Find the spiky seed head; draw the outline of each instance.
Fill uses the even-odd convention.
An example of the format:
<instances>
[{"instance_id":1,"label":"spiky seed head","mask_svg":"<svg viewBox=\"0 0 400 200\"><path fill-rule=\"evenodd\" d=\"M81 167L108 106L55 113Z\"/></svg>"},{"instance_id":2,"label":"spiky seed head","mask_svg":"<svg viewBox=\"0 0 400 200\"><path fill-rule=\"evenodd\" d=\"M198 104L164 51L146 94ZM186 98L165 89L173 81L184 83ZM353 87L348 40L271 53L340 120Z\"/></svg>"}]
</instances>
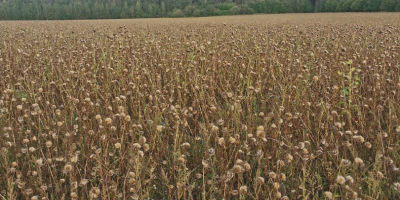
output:
<instances>
[{"instance_id":1,"label":"spiky seed head","mask_svg":"<svg viewBox=\"0 0 400 200\"><path fill-rule=\"evenodd\" d=\"M141 145L138 143L134 143L133 146L134 148L139 149L141 148Z\"/></svg>"},{"instance_id":2,"label":"spiky seed head","mask_svg":"<svg viewBox=\"0 0 400 200\"><path fill-rule=\"evenodd\" d=\"M238 190L233 190L232 189L231 194L234 196L238 195Z\"/></svg>"},{"instance_id":3,"label":"spiky seed head","mask_svg":"<svg viewBox=\"0 0 400 200\"><path fill-rule=\"evenodd\" d=\"M64 170L67 172L73 171L72 170L73 168L71 164L68 164L64 166Z\"/></svg>"},{"instance_id":4,"label":"spiky seed head","mask_svg":"<svg viewBox=\"0 0 400 200\"><path fill-rule=\"evenodd\" d=\"M244 163L243 166L246 171L249 171L251 168L250 164L248 163Z\"/></svg>"},{"instance_id":5,"label":"spiky seed head","mask_svg":"<svg viewBox=\"0 0 400 200\"><path fill-rule=\"evenodd\" d=\"M224 146L225 144L225 139L222 137L218 139L218 143L220 146Z\"/></svg>"},{"instance_id":6,"label":"spiky seed head","mask_svg":"<svg viewBox=\"0 0 400 200\"><path fill-rule=\"evenodd\" d=\"M265 182L265 179L262 177L258 177L256 178L257 182L261 184Z\"/></svg>"},{"instance_id":7,"label":"spiky seed head","mask_svg":"<svg viewBox=\"0 0 400 200\"><path fill-rule=\"evenodd\" d=\"M333 194L329 191L325 191L324 194L326 198L331 199L333 198Z\"/></svg>"},{"instance_id":8,"label":"spiky seed head","mask_svg":"<svg viewBox=\"0 0 400 200\"><path fill-rule=\"evenodd\" d=\"M280 184L278 182L274 182L273 185L274 189L278 190L280 188Z\"/></svg>"},{"instance_id":9,"label":"spiky seed head","mask_svg":"<svg viewBox=\"0 0 400 200\"><path fill-rule=\"evenodd\" d=\"M247 186L241 186L239 189L241 194L246 194L247 192Z\"/></svg>"},{"instance_id":10,"label":"spiky seed head","mask_svg":"<svg viewBox=\"0 0 400 200\"><path fill-rule=\"evenodd\" d=\"M50 148L52 146L52 142L51 141L47 141L46 143L46 147Z\"/></svg>"},{"instance_id":11,"label":"spiky seed head","mask_svg":"<svg viewBox=\"0 0 400 200\"><path fill-rule=\"evenodd\" d=\"M217 133L219 129L218 126L214 125L211 125L211 132L213 133Z\"/></svg>"},{"instance_id":12,"label":"spiky seed head","mask_svg":"<svg viewBox=\"0 0 400 200\"><path fill-rule=\"evenodd\" d=\"M109 125L112 123L112 119L110 118L106 118L105 121L106 124Z\"/></svg>"},{"instance_id":13,"label":"spiky seed head","mask_svg":"<svg viewBox=\"0 0 400 200\"><path fill-rule=\"evenodd\" d=\"M349 183L354 183L354 179L350 176L346 176L346 181L351 182Z\"/></svg>"},{"instance_id":14,"label":"spiky seed head","mask_svg":"<svg viewBox=\"0 0 400 200\"><path fill-rule=\"evenodd\" d=\"M239 165L234 165L232 169L233 172L236 173L240 173L244 171L243 167Z\"/></svg>"},{"instance_id":15,"label":"spiky seed head","mask_svg":"<svg viewBox=\"0 0 400 200\"><path fill-rule=\"evenodd\" d=\"M182 164L183 163L185 162L185 158L181 156L181 157L178 158L178 162Z\"/></svg>"},{"instance_id":16,"label":"spiky seed head","mask_svg":"<svg viewBox=\"0 0 400 200\"><path fill-rule=\"evenodd\" d=\"M157 125L156 129L159 133L160 132L164 129L164 126L161 125Z\"/></svg>"},{"instance_id":17,"label":"spiky seed head","mask_svg":"<svg viewBox=\"0 0 400 200\"><path fill-rule=\"evenodd\" d=\"M343 176L339 175L338 175L336 179L336 182L341 185L344 185L346 181L346 180Z\"/></svg>"},{"instance_id":18,"label":"spiky seed head","mask_svg":"<svg viewBox=\"0 0 400 200\"><path fill-rule=\"evenodd\" d=\"M280 178L282 181L286 181L286 175L283 173L280 174Z\"/></svg>"},{"instance_id":19,"label":"spiky seed head","mask_svg":"<svg viewBox=\"0 0 400 200\"><path fill-rule=\"evenodd\" d=\"M363 160L360 158L358 157L354 159L354 161L355 163L360 165L363 164Z\"/></svg>"},{"instance_id":20,"label":"spiky seed head","mask_svg":"<svg viewBox=\"0 0 400 200\"><path fill-rule=\"evenodd\" d=\"M269 177L272 179L276 179L277 177L276 173L274 172L269 172Z\"/></svg>"}]
</instances>

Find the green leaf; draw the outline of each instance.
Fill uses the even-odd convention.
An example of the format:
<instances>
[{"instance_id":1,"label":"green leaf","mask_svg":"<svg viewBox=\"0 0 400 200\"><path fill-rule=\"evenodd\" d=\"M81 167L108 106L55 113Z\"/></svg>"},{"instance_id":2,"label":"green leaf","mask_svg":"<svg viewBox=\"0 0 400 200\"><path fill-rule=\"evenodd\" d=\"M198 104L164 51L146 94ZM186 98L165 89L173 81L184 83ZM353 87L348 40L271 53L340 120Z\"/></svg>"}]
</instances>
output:
<instances>
[{"instance_id":1,"label":"green leaf","mask_svg":"<svg viewBox=\"0 0 400 200\"><path fill-rule=\"evenodd\" d=\"M340 92L341 92L342 95L348 96L349 94L349 90L346 86L346 88L342 88Z\"/></svg>"}]
</instances>

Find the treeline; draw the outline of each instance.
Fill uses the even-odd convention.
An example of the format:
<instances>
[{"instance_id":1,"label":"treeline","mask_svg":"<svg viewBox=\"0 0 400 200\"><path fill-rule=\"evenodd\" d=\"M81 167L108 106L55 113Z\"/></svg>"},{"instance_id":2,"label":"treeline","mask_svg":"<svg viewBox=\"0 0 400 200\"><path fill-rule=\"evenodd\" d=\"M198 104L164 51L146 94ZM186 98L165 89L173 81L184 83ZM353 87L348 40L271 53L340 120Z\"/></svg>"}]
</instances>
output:
<instances>
[{"instance_id":1,"label":"treeline","mask_svg":"<svg viewBox=\"0 0 400 200\"><path fill-rule=\"evenodd\" d=\"M228 15L248 14L259 13L295 13L318 12L375 12L384 11L391 12L400 11L400 0L0 0L0 20L59 20L82 19L104 19L137 18L172 17L190 17Z\"/></svg>"}]
</instances>

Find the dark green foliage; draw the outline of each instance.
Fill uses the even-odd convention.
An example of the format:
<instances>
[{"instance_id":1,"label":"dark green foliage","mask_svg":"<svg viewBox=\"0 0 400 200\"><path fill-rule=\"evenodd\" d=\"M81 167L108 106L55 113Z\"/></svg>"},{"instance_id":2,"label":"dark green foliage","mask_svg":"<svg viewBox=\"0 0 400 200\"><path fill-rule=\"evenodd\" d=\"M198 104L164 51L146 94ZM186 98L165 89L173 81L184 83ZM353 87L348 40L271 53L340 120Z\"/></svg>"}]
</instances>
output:
<instances>
[{"instance_id":1,"label":"dark green foliage","mask_svg":"<svg viewBox=\"0 0 400 200\"><path fill-rule=\"evenodd\" d=\"M400 11L400 1L396 0L163 0L117 0L111 1L99 0L9 0L0 0L0 20L59 20L82 19L130 18L163 17L190 17L228 15L248 14L259 13L297 13L320 12L381 12L379 11L391 12Z\"/></svg>"}]
</instances>

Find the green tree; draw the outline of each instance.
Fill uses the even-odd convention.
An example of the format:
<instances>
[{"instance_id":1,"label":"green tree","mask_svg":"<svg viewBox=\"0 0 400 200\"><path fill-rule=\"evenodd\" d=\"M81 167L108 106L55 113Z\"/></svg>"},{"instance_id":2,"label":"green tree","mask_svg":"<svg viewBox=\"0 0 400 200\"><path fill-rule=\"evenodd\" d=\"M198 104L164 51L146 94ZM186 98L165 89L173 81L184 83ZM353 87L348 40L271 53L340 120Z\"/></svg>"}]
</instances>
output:
<instances>
[{"instance_id":1,"label":"green tree","mask_svg":"<svg viewBox=\"0 0 400 200\"><path fill-rule=\"evenodd\" d=\"M135 8L136 17L143 17L143 13L141 0L137 0Z\"/></svg>"},{"instance_id":2,"label":"green tree","mask_svg":"<svg viewBox=\"0 0 400 200\"><path fill-rule=\"evenodd\" d=\"M161 3L161 16L164 17L166 16L166 10L165 3L163 0Z\"/></svg>"}]
</instances>

